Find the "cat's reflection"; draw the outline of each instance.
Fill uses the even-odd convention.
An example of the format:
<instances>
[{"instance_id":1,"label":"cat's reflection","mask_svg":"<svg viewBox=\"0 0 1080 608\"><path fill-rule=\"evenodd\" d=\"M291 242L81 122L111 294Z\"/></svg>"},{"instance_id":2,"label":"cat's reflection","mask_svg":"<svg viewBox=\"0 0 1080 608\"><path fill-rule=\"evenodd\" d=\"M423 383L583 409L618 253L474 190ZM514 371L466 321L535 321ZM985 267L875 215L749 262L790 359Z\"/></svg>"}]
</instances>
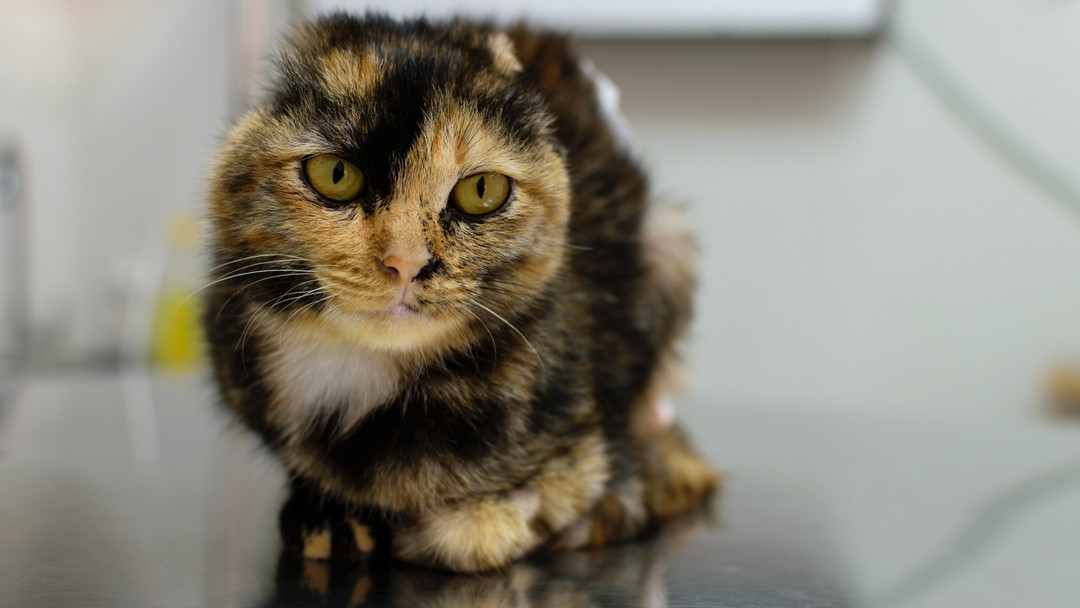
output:
<instances>
[{"instance_id":1,"label":"cat's reflection","mask_svg":"<svg viewBox=\"0 0 1080 608\"><path fill-rule=\"evenodd\" d=\"M480 607L581 608L597 606L639 606L658 608L667 607L663 573L667 558L714 518L705 512L668 523L656 536L632 543L597 550L568 552L535 557L518 563L500 572L480 575L463 575L427 570L396 563L353 563L307 560L283 553L278 563L274 596L261 608L283 608L287 606L318 606L340 608L387 606L415 608L471 608Z\"/></svg>"}]
</instances>

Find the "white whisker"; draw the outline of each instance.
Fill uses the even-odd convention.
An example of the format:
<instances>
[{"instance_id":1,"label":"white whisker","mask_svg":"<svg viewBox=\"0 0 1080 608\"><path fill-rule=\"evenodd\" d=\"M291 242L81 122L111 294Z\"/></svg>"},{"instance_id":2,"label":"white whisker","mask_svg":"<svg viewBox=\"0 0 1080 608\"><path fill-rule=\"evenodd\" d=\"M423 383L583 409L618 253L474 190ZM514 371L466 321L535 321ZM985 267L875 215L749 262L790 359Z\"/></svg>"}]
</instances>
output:
<instances>
[{"instance_id":1,"label":"white whisker","mask_svg":"<svg viewBox=\"0 0 1080 608\"><path fill-rule=\"evenodd\" d=\"M273 307L278 305L287 296L294 290L302 284L298 284L292 288L273 302L266 302L260 305L251 315L246 324L238 341L237 348L241 349L241 357L243 358L247 339L253 334L258 324L260 317L263 318L273 313ZM317 287L294 295L284 302L285 307L308 296L318 294L322 289ZM308 281L304 283L312 282Z\"/></svg>"},{"instance_id":2,"label":"white whisker","mask_svg":"<svg viewBox=\"0 0 1080 608\"><path fill-rule=\"evenodd\" d=\"M275 273L275 275L267 278L271 279L277 276L313 275L315 270L299 269L290 269L264 269L247 272L239 272L227 275L200 287L189 294L177 305L177 309L193 297L204 290L214 285L224 281L257 274ZM258 263L253 265L247 266L239 270L246 270L250 268L264 263Z\"/></svg>"},{"instance_id":3,"label":"white whisker","mask_svg":"<svg viewBox=\"0 0 1080 608\"><path fill-rule=\"evenodd\" d=\"M537 350L525 336L522 332L518 330L515 326L486 306L474 300L473 299L472 303L484 310L505 324L520 337L531 350L537 358L540 364L542 369L546 369L543 359Z\"/></svg>"},{"instance_id":4,"label":"white whisker","mask_svg":"<svg viewBox=\"0 0 1080 608\"><path fill-rule=\"evenodd\" d=\"M226 306L239 292L233 292L222 304L214 321L220 320L220 316ZM318 281L317 278L299 283L291 288L276 301L271 305L276 305L280 299L292 292L296 288L309 283ZM276 278L276 276L270 276L247 284L244 286L250 286L258 283Z\"/></svg>"},{"instance_id":5,"label":"white whisker","mask_svg":"<svg viewBox=\"0 0 1080 608\"><path fill-rule=\"evenodd\" d=\"M335 294L329 294L322 298L313 302L306 304L295 311L290 315L282 325L279 332L279 342L283 340L283 335L286 328L290 321L302 312L306 311L313 308L321 303L329 300L333 298Z\"/></svg>"},{"instance_id":6,"label":"white whisker","mask_svg":"<svg viewBox=\"0 0 1080 608\"><path fill-rule=\"evenodd\" d=\"M269 257L283 258L289 260L303 261L309 263L311 262L304 258L295 255L275 253L268 253L264 254L259 254L228 261L208 269L208 273L231 265L254 259ZM272 260L269 263L276 261Z\"/></svg>"},{"instance_id":7,"label":"white whisker","mask_svg":"<svg viewBox=\"0 0 1080 608\"><path fill-rule=\"evenodd\" d=\"M493 347L493 355L496 360L498 355L497 343L492 333L484 321L477 315L467 308L462 308L463 312L467 313L483 327L488 334Z\"/></svg>"},{"instance_id":8,"label":"white whisker","mask_svg":"<svg viewBox=\"0 0 1080 608\"><path fill-rule=\"evenodd\" d=\"M475 346L461 327L461 318L457 313L452 313L455 323L453 325L462 338L464 343L469 350L469 355L474 361L475 373L479 375L479 360ZM470 312L466 310L473 318L479 321L479 318L474 315ZM494 340L492 335L492 340L493 348L495 348Z\"/></svg>"}]
</instances>

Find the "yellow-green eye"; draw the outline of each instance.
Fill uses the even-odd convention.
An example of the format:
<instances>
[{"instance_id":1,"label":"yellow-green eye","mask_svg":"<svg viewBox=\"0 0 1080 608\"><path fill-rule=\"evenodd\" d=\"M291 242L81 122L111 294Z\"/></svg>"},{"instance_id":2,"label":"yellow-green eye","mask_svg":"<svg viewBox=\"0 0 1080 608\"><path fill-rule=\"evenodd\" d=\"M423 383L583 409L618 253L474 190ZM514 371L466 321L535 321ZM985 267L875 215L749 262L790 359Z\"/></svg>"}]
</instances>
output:
<instances>
[{"instance_id":1,"label":"yellow-green eye","mask_svg":"<svg viewBox=\"0 0 1080 608\"><path fill-rule=\"evenodd\" d=\"M359 169L347 161L333 154L322 154L307 159L304 164L304 169L310 184L317 192L334 201L345 202L353 199L362 191L365 182L364 177Z\"/></svg>"},{"instance_id":2,"label":"yellow-green eye","mask_svg":"<svg viewBox=\"0 0 1080 608\"><path fill-rule=\"evenodd\" d=\"M510 190L510 180L506 176L492 172L471 176L461 181L454 187L451 197L451 203L459 210L470 215L482 215L493 211L501 207L507 200Z\"/></svg>"}]
</instances>

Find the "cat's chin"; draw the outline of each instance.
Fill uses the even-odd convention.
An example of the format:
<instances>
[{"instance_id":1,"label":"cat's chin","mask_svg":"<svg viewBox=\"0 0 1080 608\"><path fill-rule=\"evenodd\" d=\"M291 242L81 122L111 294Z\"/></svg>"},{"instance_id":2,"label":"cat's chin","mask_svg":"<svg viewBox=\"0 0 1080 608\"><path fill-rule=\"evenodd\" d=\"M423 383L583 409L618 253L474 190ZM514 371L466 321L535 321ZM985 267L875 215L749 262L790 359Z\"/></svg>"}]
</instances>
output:
<instances>
[{"instance_id":1,"label":"cat's chin","mask_svg":"<svg viewBox=\"0 0 1080 608\"><path fill-rule=\"evenodd\" d=\"M377 314L377 316L384 316L393 319L400 319L421 317L421 313L411 305L403 302L400 302Z\"/></svg>"},{"instance_id":2,"label":"cat's chin","mask_svg":"<svg viewBox=\"0 0 1080 608\"><path fill-rule=\"evenodd\" d=\"M443 320L424 313L407 304L397 304L384 309L374 311L330 310L320 312L304 311L299 314L287 313L263 317L261 332L274 341L297 339L321 342L331 345L349 345L406 357L441 352L455 346L454 340L463 335L452 320Z\"/></svg>"},{"instance_id":3,"label":"cat's chin","mask_svg":"<svg viewBox=\"0 0 1080 608\"><path fill-rule=\"evenodd\" d=\"M419 350L430 351L442 350L448 346L451 337L460 335L450 321L441 320L421 312L407 304L402 303L374 312L339 312L322 315L323 329L331 333L338 339L357 343L372 349L402 353L415 353Z\"/></svg>"}]
</instances>

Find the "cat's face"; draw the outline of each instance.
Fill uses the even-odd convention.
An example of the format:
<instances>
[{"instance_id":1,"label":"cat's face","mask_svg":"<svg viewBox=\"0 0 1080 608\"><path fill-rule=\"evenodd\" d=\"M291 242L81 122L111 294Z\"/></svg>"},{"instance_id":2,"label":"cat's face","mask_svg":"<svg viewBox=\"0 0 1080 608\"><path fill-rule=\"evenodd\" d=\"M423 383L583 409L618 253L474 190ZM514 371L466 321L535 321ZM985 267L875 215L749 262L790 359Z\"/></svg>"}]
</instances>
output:
<instances>
[{"instance_id":1,"label":"cat's face","mask_svg":"<svg viewBox=\"0 0 1080 608\"><path fill-rule=\"evenodd\" d=\"M537 294L562 263L569 204L568 179L562 157L549 133L547 115L538 97L520 85L510 42L505 36L464 27L435 28L340 18L298 33L279 61L282 75L266 105L251 112L231 131L215 170L211 210L219 256L226 264L221 275L257 264L260 272L237 280L243 291L271 322L308 327L385 349L437 348L468 339ZM461 201L487 195L487 207Z\"/></svg>"}]
</instances>

